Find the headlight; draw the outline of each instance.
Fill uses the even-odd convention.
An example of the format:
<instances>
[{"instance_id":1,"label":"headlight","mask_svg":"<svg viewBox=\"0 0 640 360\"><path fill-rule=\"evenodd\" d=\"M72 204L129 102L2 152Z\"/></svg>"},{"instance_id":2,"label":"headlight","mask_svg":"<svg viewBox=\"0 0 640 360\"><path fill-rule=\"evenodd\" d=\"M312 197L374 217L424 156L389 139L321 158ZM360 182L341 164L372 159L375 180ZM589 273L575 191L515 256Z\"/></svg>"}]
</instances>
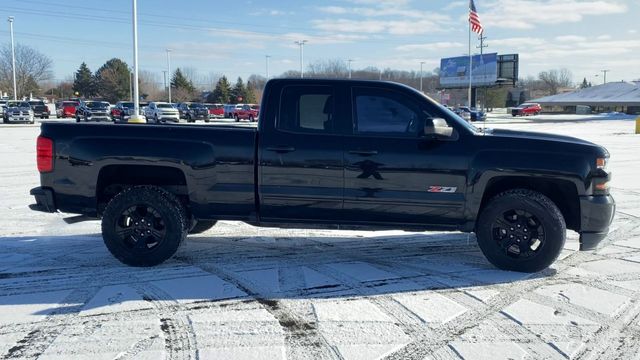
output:
<instances>
[{"instance_id":1,"label":"headlight","mask_svg":"<svg viewBox=\"0 0 640 360\"><path fill-rule=\"evenodd\" d=\"M608 158L597 158L596 161L596 165L597 169L599 169L606 170L608 163Z\"/></svg>"}]
</instances>

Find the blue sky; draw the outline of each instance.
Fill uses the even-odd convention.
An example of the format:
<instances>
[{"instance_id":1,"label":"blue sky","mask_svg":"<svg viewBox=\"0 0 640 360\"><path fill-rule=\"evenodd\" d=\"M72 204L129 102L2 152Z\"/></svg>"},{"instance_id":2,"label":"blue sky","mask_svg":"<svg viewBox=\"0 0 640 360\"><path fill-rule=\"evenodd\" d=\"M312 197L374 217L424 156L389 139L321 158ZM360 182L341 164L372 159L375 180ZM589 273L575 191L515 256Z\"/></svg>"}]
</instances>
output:
<instances>
[{"instance_id":1,"label":"blue sky","mask_svg":"<svg viewBox=\"0 0 640 360\"><path fill-rule=\"evenodd\" d=\"M367 0L282 1L138 0L140 69L154 72L160 82L166 66L166 48L172 48L172 67L194 68L202 78L210 74L224 74L231 78L265 73L265 55L271 55L270 70L271 75L298 68L299 55L295 40L306 39L305 62L327 59L353 59L353 69L370 66L417 70L421 61L426 61L425 70L437 67L441 57L464 55L467 51L467 1ZM607 81L640 79L640 3L636 0L475 0L488 39L486 52L520 53L520 76L534 75L543 70L566 67L572 70L576 83L585 77L594 83L602 82L600 70L608 69ZM111 57L120 57L132 66L131 0L2 0L0 14L15 17L14 27L16 42L34 47L53 59L56 80L68 79L83 61L94 71ZM9 30L8 23L0 32L1 42L9 42Z\"/></svg>"}]
</instances>

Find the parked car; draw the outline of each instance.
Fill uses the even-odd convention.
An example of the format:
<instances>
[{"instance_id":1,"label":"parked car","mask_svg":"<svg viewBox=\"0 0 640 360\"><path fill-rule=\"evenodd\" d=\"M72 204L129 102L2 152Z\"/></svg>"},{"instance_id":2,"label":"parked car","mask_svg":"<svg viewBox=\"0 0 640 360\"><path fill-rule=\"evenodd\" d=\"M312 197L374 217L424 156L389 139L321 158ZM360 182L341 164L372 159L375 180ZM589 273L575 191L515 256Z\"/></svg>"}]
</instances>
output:
<instances>
[{"instance_id":1,"label":"parked car","mask_svg":"<svg viewBox=\"0 0 640 360\"><path fill-rule=\"evenodd\" d=\"M115 123L122 122L126 122L133 111L134 106L134 102L124 101L118 101L115 105L111 110L111 117Z\"/></svg>"},{"instance_id":2,"label":"parked car","mask_svg":"<svg viewBox=\"0 0 640 360\"><path fill-rule=\"evenodd\" d=\"M174 108L170 103L164 102L150 102L147 108L146 112L147 122L154 123L179 122L180 118L178 109Z\"/></svg>"},{"instance_id":3,"label":"parked car","mask_svg":"<svg viewBox=\"0 0 640 360\"><path fill-rule=\"evenodd\" d=\"M208 108L209 113L209 117L210 119L215 118L224 118L224 105L222 104L213 104L205 103L204 106Z\"/></svg>"},{"instance_id":4,"label":"parked car","mask_svg":"<svg viewBox=\"0 0 640 360\"><path fill-rule=\"evenodd\" d=\"M79 103L78 101L63 101L60 106L60 110L61 109L59 114L57 114L58 118L71 118L76 117L76 114Z\"/></svg>"},{"instance_id":5,"label":"parked car","mask_svg":"<svg viewBox=\"0 0 640 360\"><path fill-rule=\"evenodd\" d=\"M225 104L223 108L224 112L224 118L228 118L235 119L235 112L241 109L244 104Z\"/></svg>"},{"instance_id":6,"label":"parked car","mask_svg":"<svg viewBox=\"0 0 640 360\"><path fill-rule=\"evenodd\" d=\"M197 120L204 120L205 122L209 122L209 110L201 103L186 102L178 104L179 115L181 119L186 119L188 123L194 122Z\"/></svg>"},{"instance_id":7,"label":"parked car","mask_svg":"<svg viewBox=\"0 0 640 360\"><path fill-rule=\"evenodd\" d=\"M252 122L257 120L259 115L259 105L252 105L246 104L237 109L233 112L233 116L236 122L238 122L241 120L248 120Z\"/></svg>"},{"instance_id":8,"label":"parked car","mask_svg":"<svg viewBox=\"0 0 640 360\"><path fill-rule=\"evenodd\" d=\"M457 113L462 116L465 120L476 121L482 121L486 120L486 114L483 112L474 108L471 108L463 106L456 109L456 113Z\"/></svg>"},{"instance_id":9,"label":"parked car","mask_svg":"<svg viewBox=\"0 0 640 360\"><path fill-rule=\"evenodd\" d=\"M511 109L511 113L513 117L520 116L538 115L541 111L542 110L541 106L537 103L524 103L516 107Z\"/></svg>"},{"instance_id":10,"label":"parked car","mask_svg":"<svg viewBox=\"0 0 640 360\"><path fill-rule=\"evenodd\" d=\"M47 119L50 117L50 113L49 109L45 103L41 100L30 100L29 103L34 112L34 116L43 119Z\"/></svg>"},{"instance_id":11,"label":"parked car","mask_svg":"<svg viewBox=\"0 0 640 360\"><path fill-rule=\"evenodd\" d=\"M37 142L37 165L42 186L30 190L35 199L32 210L81 214L70 221L102 219L102 236L109 251L123 263L136 266L154 266L172 257L189 232L202 232L212 227L217 220L236 219L260 226L378 228L475 232L481 252L498 268L526 272L538 272L553 263L563 250L567 228L579 233L580 250L593 250L607 234L616 208L608 187L611 176L607 169L609 154L603 147L573 137L509 130L480 130L412 88L388 82L347 80L275 79L266 83L258 128L227 126L196 127L183 125L114 127L100 124L43 123Z\"/></svg>"},{"instance_id":12,"label":"parked car","mask_svg":"<svg viewBox=\"0 0 640 360\"><path fill-rule=\"evenodd\" d=\"M7 107L3 113L3 117L4 123L29 123L33 124L35 121L34 113L28 101L7 101Z\"/></svg>"},{"instance_id":13,"label":"parked car","mask_svg":"<svg viewBox=\"0 0 640 360\"><path fill-rule=\"evenodd\" d=\"M3 115L5 110L7 106L7 100L0 100L0 115Z\"/></svg>"},{"instance_id":14,"label":"parked car","mask_svg":"<svg viewBox=\"0 0 640 360\"><path fill-rule=\"evenodd\" d=\"M108 102L102 101L82 100L76 112L76 122L85 121L85 122L92 121L111 121L109 111L110 105Z\"/></svg>"}]
</instances>

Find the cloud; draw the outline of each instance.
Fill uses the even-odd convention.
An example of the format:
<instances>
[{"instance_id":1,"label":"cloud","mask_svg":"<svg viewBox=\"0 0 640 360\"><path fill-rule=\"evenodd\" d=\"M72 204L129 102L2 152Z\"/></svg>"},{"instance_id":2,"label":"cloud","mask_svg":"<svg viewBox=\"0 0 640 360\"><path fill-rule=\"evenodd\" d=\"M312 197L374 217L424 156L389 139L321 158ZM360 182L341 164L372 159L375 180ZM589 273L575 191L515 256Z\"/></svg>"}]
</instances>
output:
<instances>
[{"instance_id":1,"label":"cloud","mask_svg":"<svg viewBox=\"0 0 640 360\"><path fill-rule=\"evenodd\" d=\"M414 35L448 31L438 22L426 19L412 21L390 20L374 20L370 19L364 20L338 19L323 19L321 20L313 20L312 23L315 28L326 31L330 31L342 33L362 33L371 34L386 33L394 35Z\"/></svg>"},{"instance_id":2,"label":"cloud","mask_svg":"<svg viewBox=\"0 0 640 360\"><path fill-rule=\"evenodd\" d=\"M395 48L396 50L409 52L412 51L423 51L445 49L455 48L459 48L464 46L464 44L457 42L436 42L434 43L416 44L412 44L402 45Z\"/></svg>"},{"instance_id":3,"label":"cloud","mask_svg":"<svg viewBox=\"0 0 640 360\"><path fill-rule=\"evenodd\" d=\"M582 36L572 35L564 35L560 36L558 36L554 39L557 41L562 42L581 42L586 41L586 38Z\"/></svg>"},{"instance_id":4,"label":"cloud","mask_svg":"<svg viewBox=\"0 0 640 360\"><path fill-rule=\"evenodd\" d=\"M539 25L550 24L561 24L571 22L581 22L585 16L600 16L627 12L627 4L615 1L589 1L567 0L545 0L541 1L525 0L497 0L479 9L479 14L485 28L532 29Z\"/></svg>"}]
</instances>

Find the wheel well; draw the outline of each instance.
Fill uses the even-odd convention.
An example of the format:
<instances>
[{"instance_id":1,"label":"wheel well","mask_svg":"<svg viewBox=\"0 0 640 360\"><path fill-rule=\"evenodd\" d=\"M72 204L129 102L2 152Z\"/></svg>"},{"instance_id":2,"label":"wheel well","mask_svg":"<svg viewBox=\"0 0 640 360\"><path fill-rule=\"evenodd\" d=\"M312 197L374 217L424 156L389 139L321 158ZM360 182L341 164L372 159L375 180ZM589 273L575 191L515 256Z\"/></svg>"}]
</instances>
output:
<instances>
[{"instance_id":1,"label":"wheel well","mask_svg":"<svg viewBox=\"0 0 640 360\"><path fill-rule=\"evenodd\" d=\"M99 214L101 214L108 203L116 194L129 187L137 185L155 185L163 188L177 196L183 204L188 205L189 200L186 179L184 173L179 169L170 167L160 166L124 165L112 165L103 167L99 174L96 188L97 208Z\"/></svg>"},{"instance_id":2,"label":"wheel well","mask_svg":"<svg viewBox=\"0 0 640 360\"><path fill-rule=\"evenodd\" d=\"M480 213L491 198L498 194L508 190L520 188L527 189L539 192L551 199L560 210L565 220L568 229L577 230L580 226L580 215L579 198L575 184L565 180L542 178L520 177L499 177L490 180L484 193L478 214Z\"/></svg>"}]
</instances>

